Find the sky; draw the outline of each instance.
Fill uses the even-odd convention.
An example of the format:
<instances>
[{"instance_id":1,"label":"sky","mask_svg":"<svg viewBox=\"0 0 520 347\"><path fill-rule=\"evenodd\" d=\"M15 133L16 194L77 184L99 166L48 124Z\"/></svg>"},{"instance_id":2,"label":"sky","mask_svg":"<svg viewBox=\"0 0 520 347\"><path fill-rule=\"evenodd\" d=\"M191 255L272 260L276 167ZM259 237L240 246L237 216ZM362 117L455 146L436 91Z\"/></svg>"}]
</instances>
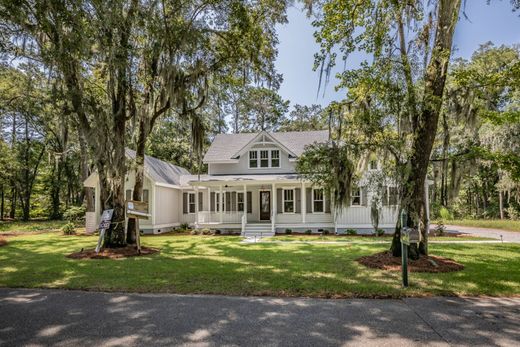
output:
<instances>
[{"instance_id":1,"label":"sky","mask_svg":"<svg viewBox=\"0 0 520 347\"><path fill-rule=\"evenodd\" d=\"M335 100L341 100L346 92L334 90L336 82L332 75L330 81L324 92L320 92L317 96L319 73L313 71L314 55L318 50L319 46L315 43L313 35L314 29L311 24L312 19L307 18L306 14L296 7L291 7L288 11L288 23L277 27L280 42L278 47L279 52L276 64L277 70L283 74L284 80L279 91L282 97L293 104L309 105L314 103L325 106ZM469 59L474 51L482 44L491 41L496 45L520 43L520 12L513 13L509 0L494 0L488 5L486 0L466 0L464 11L467 17L462 16L456 28L454 40L454 50L452 57L456 58L461 57ZM348 65L355 66L359 63L361 56L353 56Z\"/></svg>"}]
</instances>

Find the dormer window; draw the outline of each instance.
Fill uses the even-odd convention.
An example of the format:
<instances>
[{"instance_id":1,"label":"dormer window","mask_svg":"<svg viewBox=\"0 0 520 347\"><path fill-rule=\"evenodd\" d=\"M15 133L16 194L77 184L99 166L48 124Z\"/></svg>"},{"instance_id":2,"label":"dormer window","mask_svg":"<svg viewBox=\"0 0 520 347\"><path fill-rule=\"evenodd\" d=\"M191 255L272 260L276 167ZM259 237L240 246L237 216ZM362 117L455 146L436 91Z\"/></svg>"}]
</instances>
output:
<instances>
[{"instance_id":1,"label":"dormer window","mask_svg":"<svg viewBox=\"0 0 520 347\"><path fill-rule=\"evenodd\" d=\"M258 166L258 152L256 151L250 151L249 154L249 167L252 168L257 168Z\"/></svg>"},{"instance_id":2,"label":"dormer window","mask_svg":"<svg viewBox=\"0 0 520 347\"><path fill-rule=\"evenodd\" d=\"M378 168L378 163L376 159L371 159L369 163L369 170L377 170Z\"/></svg>"},{"instance_id":3,"label":"dormer window","mask_svg":"<svg viewBox=\"0 0 520 347\"><path fill-rule=\"evenodd\" d=\"M260 166L263 168L265 168L269 167L269 151L267 150L260 150Z\"/></svg>"},{"instance_id":4,"label":"dormer window","mask_svg":"<svg viewBox=\"0 0 520 347\"><path fill-rule=\"evenodd\" d=\"M280 151L278 150L271 150L271 167L276 168L280 167Z\"/></svg>"},{"instance_id":5,"label":"dormer window","mask_svg":"<svg viewBox=\"0 0 520 347\"><path fill-rule=\"evenodd\" d=\"M254 149L249 151L249 168L281 168L280 155L280 150L276 149L262 149L254 150Z\"/></svg>"}]
</instances>

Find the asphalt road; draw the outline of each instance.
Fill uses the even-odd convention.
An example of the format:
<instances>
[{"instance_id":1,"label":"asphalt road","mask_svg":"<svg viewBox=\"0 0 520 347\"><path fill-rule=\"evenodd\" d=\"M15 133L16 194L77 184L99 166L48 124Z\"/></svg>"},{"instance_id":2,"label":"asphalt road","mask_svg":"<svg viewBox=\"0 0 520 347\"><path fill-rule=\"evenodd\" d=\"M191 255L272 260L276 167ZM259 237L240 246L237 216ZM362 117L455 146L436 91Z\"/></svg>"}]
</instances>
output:
<instances>
[{"instance_id":1,"label":"asphalt road","mask_svg":"<svg viewBox=\"0 0 520 347\"><path fill-rule=\"evenodd\" d=\"M2 288L0 292L0 346L40 345L45 346L148 346L169 345L204 346L230 345L243 346L335 346L361 345L365 346L465 345L469 346L520 345L520 298L435 298L392 300L370 299L333 300L290 298L202 296L190 295L102 293L77 291L45 290L26 290Z\"/></svg>"},{"instance_id":2,"label":"asphalt road","mask_svg":"<svg viewBox=\"0 0 520 347\"><path fill-rule=\"evenodd\" d=\"M494 238L498 240L502 240L506 242L513 242L517 243L520 242L520 232L506 231L498 229L485 228L469 227L465 226L445 225L447 232L458 233L466 234L472 236ZM433 228L436 226L432 226L432 230Z\"/></svg>"}]
</instances>

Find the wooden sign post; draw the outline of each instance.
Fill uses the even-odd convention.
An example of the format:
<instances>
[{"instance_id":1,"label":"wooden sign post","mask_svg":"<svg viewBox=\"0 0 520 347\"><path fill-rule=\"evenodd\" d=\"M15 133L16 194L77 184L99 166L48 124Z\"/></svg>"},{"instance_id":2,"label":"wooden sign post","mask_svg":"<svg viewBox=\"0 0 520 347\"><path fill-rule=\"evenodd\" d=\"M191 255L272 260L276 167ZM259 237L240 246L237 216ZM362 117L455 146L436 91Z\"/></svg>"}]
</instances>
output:
<instances>
[{"instance_id":1,"label":"wooden sign post","mask_svg":"<svg viewBox=\"0 0 520 347\"><path fill-rule=\"evenodd\" d=\"M140 234L139 219L143 219L147 220L150 216L148 212L148 203L146 202L137 201L131 200L126 201L126 213L128 218L134 218L136 226L136 239L137 249L140 254L141 250L140 239Z\"/></svg>"},{"instance_id":2,"label":"wooden sign post","mask_svg":"<svg viewBox=\"0 0 520 347\"><path fill-rule=\"evenodd\" d=\"M107 209L109 210L104 210L101 217L101 221L98 228L100 232L98 242L95 251L97 253L99 253L101 247L103 242L106 230L110 227L111 222L114 209Z\"/></svg>"}]
</instances>

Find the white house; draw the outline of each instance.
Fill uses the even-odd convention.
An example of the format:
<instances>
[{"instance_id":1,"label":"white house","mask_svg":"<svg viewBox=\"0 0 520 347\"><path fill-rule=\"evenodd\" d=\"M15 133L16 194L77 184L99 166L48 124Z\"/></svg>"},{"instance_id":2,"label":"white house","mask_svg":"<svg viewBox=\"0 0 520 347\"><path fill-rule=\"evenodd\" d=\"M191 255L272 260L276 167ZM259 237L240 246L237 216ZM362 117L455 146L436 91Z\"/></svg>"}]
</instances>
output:
<instances>
[{"instance_id":1,"label":"white house","mask_svg":"<svg viewBox=\"0 0 520 347\"><path fill-rule=\"evenodd\" d=\"M299 177L295 169L297 159L308 145L328 141L328 131L218 134L202 160L208 165L208 174L192 175L180 167L149 157L145 161L145 199L149 201L152 218L140 225L144 232L163 232L185 223L194 227L239 232L243 235L258 233L266 235L287 232L324 231L341 233L348 229L355 229L359 232L373 233L370 213L370 191L361 185L353 190L350 206L335 214L330 198L323 189L315 186ZM394 229L397 218L397 189L386 187L379 227L383 229ZM99 220L100 205L96 198L96 210L87 215L87 229L91 231ZM85 185L99 190L97 177L94 173L85 181ZM126 180L125 188L130 195L133 185L133 173ZM373 159L365 170L378 170L380 163ZM129 151L129 156L136 155Z\"/></svg>"}]
</instances>

